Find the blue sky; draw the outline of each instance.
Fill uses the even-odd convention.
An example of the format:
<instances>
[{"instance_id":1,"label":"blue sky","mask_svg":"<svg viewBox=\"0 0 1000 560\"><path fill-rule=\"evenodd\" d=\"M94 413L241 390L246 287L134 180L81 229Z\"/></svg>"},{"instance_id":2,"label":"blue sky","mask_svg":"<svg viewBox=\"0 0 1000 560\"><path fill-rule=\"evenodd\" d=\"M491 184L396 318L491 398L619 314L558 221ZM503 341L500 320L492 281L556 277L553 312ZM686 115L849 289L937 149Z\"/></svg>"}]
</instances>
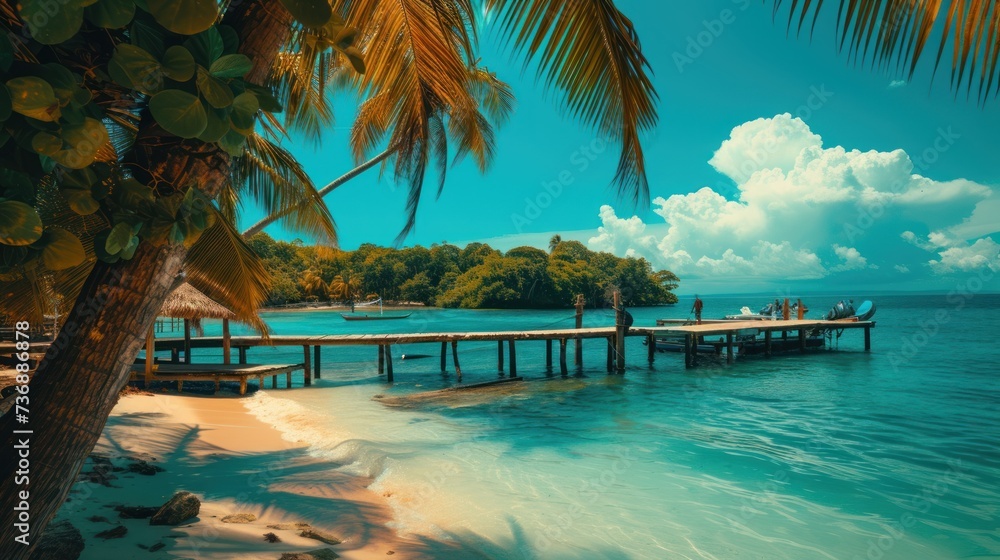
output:
<instances>
[{"instance_id":1,"label":"blue sky","mask_svg":"<svg viewBox=\"0 0 1000 560\"><path fill-rule=\"evenodd\" d=\"M652 205L637 208L609 188L619 149L561 111L557 96L545 93L532 74L500 48L488 25L481 38L482 63L512 85L519 103L511 122L498 132L498 154L490 172L482 176L469 161L451 170L441 199L426 194L408 244L487 242L502 249L524 244L544 247L553 233L581 241L592 248L642 256L681 275L684 291L718 292L803 290L847 284L862 289L950 289L975 277L990 284L994 272L999 272L1000 166L995 164L1000 103L993 99L984 108L949 89L945 70L931 83L933 56L925 58L912 80L859 67L835 50L832 9L821 20L814 38L786 36L783 15L772 21L771 8L753 0L716 0L686 4L619 0L618 5L635 23L659 93L659 126L644 139ZM327 196L345 250L366 242L390 245L404 223L406 192L376 168ZM353 167L346 141L353 113L351 98L338 101L338 126L326 134L321 148L291 144L319 187ZM267 231L279 239L295 236L274 225ZM550 185L561 176L572 180L560 191Z\"/></svg>"}]
</instances>

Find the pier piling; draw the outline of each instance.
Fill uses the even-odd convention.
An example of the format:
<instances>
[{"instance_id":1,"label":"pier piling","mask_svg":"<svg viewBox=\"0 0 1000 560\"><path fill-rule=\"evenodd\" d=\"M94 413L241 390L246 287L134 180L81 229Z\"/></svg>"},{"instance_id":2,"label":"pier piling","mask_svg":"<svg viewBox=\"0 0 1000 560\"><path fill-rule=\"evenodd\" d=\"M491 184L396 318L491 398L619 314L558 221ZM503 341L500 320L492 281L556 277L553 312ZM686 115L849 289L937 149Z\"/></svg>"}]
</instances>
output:
<instances>
[{"instance_id":1,"label":"pier piling","mask_svg":"<svg viewBox=\"0 0 1000 560\"><path fill-rule=\"evenodd\" d=\"M872 327L868 326L864 328L864 347L865 351L871 351L871 328Z\"/></svg>"},{"instance_id":2,"label":"pier piling","mask_svg":"<svg viewBox=\"0 0 1000 560\"><path fill-rule=\"evenodd\" d=\"M459 360L458 351L458 342L453 340L452 345L452 352L453 360L457 376L459 381L461 381L462 374Z\"/></svg>"},{"instance_id":3,"label":"pier piling","mask_svg":"<svg viewBox=\"0 0 1000 560\"><path fill-rule=\"evenodd\" d=\"M584 295L578 294L576 302L575 328L580 330L583 326L583 317L585 302ZM582 367L583 363L583 359L582 338L575 338L575 356L574 360L577 367Z\"/></svg>"},{"instance_id":4,"label":"pier piling","mask_svg":"<svg viewBox=\"0 0 1000 560\"><path fill-rule=\"evenodd\" d=\"M503 341L498 339L497 344L497 353L498 373L500 377L504 377L504 356Z\"/></svg>"},{"instance_id":5,"label":"pier piling","mask_svg":"<svg viewBox=\"0 0 1000 560\"><path fill-rule=\"evenodd\" d=\"M384 352L386 364L387 382L390 383L394 382L394 378L393 365L391 351L391 345L386 345L384 348ZM457 359L456 361L456 367L457 365Z\"/></svg>"},{"instance_id":6,"label":"pier piling","mask_svg":"<svg viewBox=\"0 0 1000 560\"><path fill-rule=\"evenodd\" d=\"M385 347L382 345L378 345L378 374L381 375L385 372Z\"/></svg>"},{"instance_id":7,"label":"pier piling","mask_svg":"<svg viewBox=\"0 0 1000 560\"><path fill-rule=\"evenodd\" d=\"M304 356L304 360L303 364L304 368L303 372L304 378L304 386L311 386L312 382L311 373L311 366L310 362L311 358L310 345L303 345ZM288 382L288 386L291 387L291 375L287 376Z\"/></svg>"},{"instance_id":8,"label":"pier piling","mask_svg":"<svg viewBox=\"0 0 1000 560\"><path fill-rule=\"evenodd\" d=\"M447 372L447 342L442 340L441 345L441 349L440 366L442 374Z\"/></svg>"},{"instance_id":9,"label":"pier piling","mask_svg":"<svg viewBox=\"0 0 1000 560\"><path fill-rule=\"evenodd\" d=\"M315 379L321 379L321 346L317 345L314 348L314 375Z\"/></svg>"},{"instance_id":10,"label":"pier piling","mask_svg":"<svg viewBox=\"0 0 1000 560\"><path fill-rule=\"evenodd\" d=\"M727 332L726 335L727 360L727 364L733 364L734 358L734 347L733 343L734 337L733 332Z\"/></svg>"},{"instance_id":11,"label":"pier piling","mask_svg":"<svg viewBox=\"0 0 1000 560\"><path fill-rule=\"evenodd\" d=\"M517 376L516 357L515 340L511 338L508 342L509 346L509 360L510 364L509 371L509 378L516 378Z\"/></svg>"},{"instance_id":12,"label":"pier piling","mask_svg":"<svg viewBox=\"0 0 1000 560\"><path fill-rule=\"evenodd\" d=\"M771 357L772 347L772 331L768 330L765 333L765 357Z\"/></svg>"},{"instance_id":13,"label":"pier piling","mask_svg":"<svg viewBox=\"0 0 1000 560\"><path fill-rule=\"evenodd\" d=\"M655 336L651 334L647 336L647 359L650 364L654 363L656 350Z\"/></svg>"},{"instance_id":14,"label":"pier piling","mask_svg":"<svg viewBox=\"0 0 1000 560\"><path fill-rule=\"evenodd\" d=\"M561 375L566 376L568 371L567 370L567 339L560 339L560 371Z\"/></svg>"},{"instance_id":15,"label":"pier piling","mask_svg":"<svg viewBox=\"0 0 1000 560\"><path fill-rule=\"evenodd\" d=\"M553 360L552 356L553 352L552 343L552 339L544 341L546 342L546 350L545 354L546 358L545 363L547 372L551 372L553 365Z\"/></svg>"}]
</instances>

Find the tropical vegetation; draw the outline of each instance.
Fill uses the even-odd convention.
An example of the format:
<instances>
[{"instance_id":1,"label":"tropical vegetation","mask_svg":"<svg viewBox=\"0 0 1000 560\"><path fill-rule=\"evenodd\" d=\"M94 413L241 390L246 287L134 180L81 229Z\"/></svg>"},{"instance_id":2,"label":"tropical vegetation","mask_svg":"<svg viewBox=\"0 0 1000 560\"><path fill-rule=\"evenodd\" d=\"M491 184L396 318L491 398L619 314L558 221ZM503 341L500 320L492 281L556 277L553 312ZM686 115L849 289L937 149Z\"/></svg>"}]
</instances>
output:
<instances>
[{"instance_id":1,"label":"tropical vegetation","mask_svg":"<svg viewBox=\"0 0 1000 560\"><path fill-rule=\"evenodd\" d=\"M547 252L530 247L518 247L503 253L483 243L472 243L463 248L448 244L435 244L428 248L418 246L399 249L363 244L355 251L345 251L305 245L300 242L279 242L260 232L247 242L261 259L272 280L267 305L278 306L307 302L355 302L379 298L390 301L463 308L566 308L574 306L577 295L582 294L590 306L603 306L613 290L620 290L626 305L639 306L675 303L677 299L673 292L680 280L670 271L654 271L647 260L639 258L620 258L608 253L593 252L577 241L557 241Z\"/></svg>"},{"instance_id":2,"label":"tropical vegetation","mask_svg":"<svg viewBox=\"0 0 1000 560\"><path fill-rule=\"evenodd\" d=\"M149 328L168 294L186 279L249 320L270 292L270 275L233 226L245 204L257 203L286 226L331 245L337 233L319 192L280 142L290 133L316 140L333 119L330 91L347 89L359 95L360 107L349 145L358 161L381 161L410 192L404 235L413 225L428 169L438 170L440 192L448 165L465 155L485 171L495 150L494 126L501 124L513 105L504 84L481 65L477 52L481 8L490 11L500 35L539 75L570 113L622 146L614 183L622 194L642 203L648 193L641 136L656 124L656 96L633 25L609 0L279 0L0 0L0 265L1 311L13 320L37 320L58 300L69 307L58 337L35 371L28 396L33 422L30 483L32 547L19 544L13 523L0 526L0 558L25 559L62 502L102 429ZM837 5L842 47L874 65L909 64L911 73L943 9L937 0L840 1L791 3L789 24L800 28L825 6ZM996 75L1000 31L998 2L950 1L938 58L952 45L952 83L985 99L1000 88ZM17 484L13 411L0 418L0 511L13 512L27 489ZM488 269L460 297L492 288L499 269ZM360 290L361 279L343 274L335 284L338 295ZM541 256L526 250L500 257L541 264Z\"/></svg>"}]
</instances>

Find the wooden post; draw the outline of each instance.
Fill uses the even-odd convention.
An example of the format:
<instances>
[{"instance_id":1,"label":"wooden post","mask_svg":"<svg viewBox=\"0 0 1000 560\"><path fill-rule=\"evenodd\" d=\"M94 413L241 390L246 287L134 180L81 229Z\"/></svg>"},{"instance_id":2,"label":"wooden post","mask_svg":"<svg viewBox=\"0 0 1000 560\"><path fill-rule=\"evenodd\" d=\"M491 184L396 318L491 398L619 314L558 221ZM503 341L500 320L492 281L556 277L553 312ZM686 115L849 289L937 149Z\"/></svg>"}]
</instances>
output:
<instances>
[{"instance_id":1,"label":"wooden post","mask_svg":"<svg viewBox=\"0 0 1000 560\"><path fill-rule=\"evenodd\" d=\"M452 355L457 377L459 382L461 382L462 373L461 371L458 353L458 341L452 341Z\"/></svg>"},{"instance_id":2,"label":"wooden post","mask_svg":"<svg viewBox=\"0 0 1000 560\"><path fill-rule=\"evenodd\" d=\"M607 338L607 356L606 360L607 372L609 373L613 372L614 368L614 360L615 338L616 337L612 336Z\"/></svg>"},{"instance_id":3,"label":"wooden post","mask_svg":"<svg viewBox=\"0 0 1000 560\"><path fill-rule=\"evenodd\" d=\"M560 339L560 371L563 376L567 375L567 339Z\"/></svg>"},{"instance_id":4,"label":"wooden post","mask_svg":"<svg viewBox=\"0 0 1000 560\"><path fill-rule=\"evenodd\" d=\"M865 351L871 351L871 327L867 325L864 329L864 341Z\"/></svg>"},{"instance_id":5,"label":"wooden post","mask_svg":"<svg viewBox=\"0 0 1000 560\"><path fill-rule=\"evenodd\" d=\"M765 357L771 357L772 349L772 331L768 329L765 333Z\"/></svg>"},{"instance_id":6,"label":"wooden post","mask_svg":"<svg viewBox=\"0 0 1000 560\"><path fill-rule=\"evenodd\" d=\"M498 339L497 353L498 373L501 378L504 374L504 356L503 341Z\"/></svg>"},{"instance_id":7,"label":"wooden post","mask_svg":"<svg viewBox=\"0 0 1000 560\"><path fill-rule=\"evenodd\" d=\"M441 344L441 348L440 365L442 373L446 373L447 369L446 365L447 363L447 342L443 341Z\"/></svg>"},{"instance_id":8,"label":"wooden post","mask_svg":"<svg viewBox=\"0 0 1000 560\"><path fill-rule=\"evenodd\" d=\"M388 383L394 383L393 361L392 363L391 345L386 344L383 348L383 353L385 358L387 379Z\"/></svg>"},{"instance_id":9,"label":"wooden post","mask_svg":"<svg viewBox=\"0 0 1000 560\"><path fill-rule=\"evenodd\" d=\"M625 340L624 309L622 306L620 293L617 289L614 293L614 306L616 313L616 318L615 322L616 328L616 341L617 371L621 374L625 369Z\"/></svg>"},{"instance_id":10,"label":"wooden post","mask_svg":"<svg viewBox=\"0 0 1000 560\"><path fill-rule=\"evenodd\" d=\"M693 366L692 351L692 339L693 335L688 333L689 334L685 334L685 365L688 369Z\"/></svg>"},{"instance_id":11,"label":"wooden post","mask_svg":"<svg viewBox=\"0 0 1000 560\"><path fill-rule=\"evenodd\" d=\"M652 364L655 360L656 347L655 344L655 336L651 334L647 336L647 342L648 362Z\"/></svg>"},{"instance_id":12,"label":"wooden post","mask_svg":"<svg viewBox=\"0 0 1000 560\"><path fill-rule=\"evenodd\" d=\"M223 356L224 364L231 364L231 341L229 319L223 319L222 327L223 339Z\"/></svg>"},{"instance_id":13,"label":"wooden post","mask_svg":"<svg viewBox=\"0 0 1000 560\"><path fill-rule=\"evenodd\" d=\"M789 298L785 298L783 303L782 310L782 316L785 321L790 320L790 309Z\"/></svg>"},{"instance_id":14,"label":"wooden post","mask_svg":"<svg viewBox=\"0 0 1000 560\"><path fill-rule=\"evenodd\" d=\"M278 380L278 375L276 374L274 375L272 375L272 389L276 389L278 383L277 378Z\"/></svg>"},{"instance_id":15,"label":"wooden post","mask_svg":"<svg viewBox=\"0 0 1000 560\"><path fill-rule=\"evenodd\" d=\"M516 378L517 376L516 357L515 340L511 338L508 342L509 352L509 378Z\"/></svg>"},{"instance_id":16,"label":"wooden post","mask_svg":"<svg viewBox=\"0 0 1000 560\"><path fill-rule=\"evenodd\" d=\"M314 348L314 375L315 379L321 379L321 346L317 344Z\"/></svg>"},{"instance_id":17,"label":"wooden post","mask_svg":"<svg viewBox=\"0 0 1000 560\"><path fill-rule=\"evenodd\" d=\"M383 345L378 345L378 374L381 375L385 372L385 349Z\"/></svg>"},{"instance_id":18,"label":"wooden post","mask_svg":"<svg viewBox=\"0 0 1000 560\"><path fill-rule=\"evenodd\" d=\"M583 317L585 302L583 294L578 294L576 304L575 329L582 329L583 325ZM583 357L582 338L575 338L575 355L574 362L577 367L582 366Z\"/></svg>"},{"instance_id":19,"label":"wooden post","mask_svg":"<svg viewBox=\"0 0 1000 560\"><path fill-rule=\"evenodd\" d=\"M246 364L247 362L247 347L245 346L240 346L239 349L239 364Z\"/></svg>"},{"instance_id":20,"label":"wooden post","mask_svg":"<svg viewBox=\"0 0 1000 560\"><path fill-rule=\"evenodd\" d=\"M805 312L806 314L806 309L803 304L801 299L797 299L797 320L804 320Z\"/></svg>"},{"instance_id":21,"label":"wooden post","mask_svg":"<svg viewBox=\"0 0 1000 560\"><path fill-rule=\"evenodd\" d=\"M805 329L799 329L798 334L798 340L799 348L800 352L804 352L806 349L806 333Z\"/></svg>"},{"instance_id":22,"label":"wooden post","mask_svg":"<svg viewBox=\"0 0 1000 560\"><path fill-rule=\"evenodd\" d=\"M550 338L546 340L546 371L552 371L552 357L553 349L552 351L553 342Z\"/></svg>"},{"instance_id":23,"label":"wooden post","mask_svg":"<svg viewBox=\"0 0 1000 560\"><path fill-rule=\"evenodd\" d=\"M310 345L303 345L304 355L304 386L311 386L312 382L311 371L311 363L310 365L311 358ZM290 382L291 377L290 375L289 380Z\"/></svg>"},{"instance_id":24,"label":"wooden post","mask_svg":"<svg viewBox=\"0 0 1000 560\"><path fill-rule=\"evenodd\" d=\"M734 360L734 353L733 338L734 340L733 332L726 332L727 358L727 364L732 364Z\"/></svg>"},{"instance_id":25,"label":"wooden post","mask_svg":"<svg viewBox=\"0 0 1000 560\"><path fill-rule=\"evenodd\" d=\"M149 391L153 376L153 367L155 355L154 327L152 325L147 333L146 342L146 351L144 379L145 386L145 390Z\"/></svg>"},{"instance_id":26,"label":"wooden post","mask_svg":"<svg viewBox=\"0 0 1000 560\"><path fill-rule=\"evenodd\" d=\"M171 362L176 364L180 362L179 355L179 349L175 347L171 348Z\"/></svg>"},{"instance_id":27,"label":"wooden post","mask_svg":"<svg viewBox=\"0 0 1000 560\"><path fill-rule=\"evenodd\" d=\"M191 364L190 354L191 350L191 340L190 323L189 319L184 319L184 364Z\"/></svg>"}]
</instances>

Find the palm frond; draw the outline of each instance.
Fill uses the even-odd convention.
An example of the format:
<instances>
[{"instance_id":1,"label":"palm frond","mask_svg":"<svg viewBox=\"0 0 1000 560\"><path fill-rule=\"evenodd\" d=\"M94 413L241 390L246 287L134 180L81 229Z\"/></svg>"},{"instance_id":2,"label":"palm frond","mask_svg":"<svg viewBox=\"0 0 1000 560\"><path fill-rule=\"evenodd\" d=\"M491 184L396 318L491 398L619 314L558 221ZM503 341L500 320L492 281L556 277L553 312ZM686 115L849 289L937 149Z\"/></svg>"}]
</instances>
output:
<instances>
[{"instance_id":1,"label":"palm frond","mask_svg":"<svg viewBox=\"0 0 1000 560\"><path fill-rule=\"evenodd\" d=\"M941 16L943 0L841 0L838 4L837 27L839 49L848 53L855 63L868 64L879 70L898 74L904 70L910 79ZM974 92L981 103L1000 92L1000 67L1000 0L952 0L948 5L934 68L935 75L950 47L950 87L957 93L964 90L971 96ZM800 2L793 0L789 10L789 29L797 16L799 32L808 14L812 14L813 30L823 5L822 0ZM775 0L773 8L776 15L783 4L782 0Z\"/></svg>"},{"instance_id":2,"label":"palm frond","mask_svg":"<svg viewBox=\"0 0 1000 560\"><path fill-rule=\"evenodd\" d=\"M474 111L477 104L470 92L468 67L472 59L474 39L471 25L473 10L471 0L344 0L343 7L348 23L361 29L359 46L364 54L367 67L365 74L353 76L353 85L360 95L368 97L352 130L352 146L358 163L384 143L395 147L394 172L397 178L408 183L407 221L397 241L401 242L413 227L423 185L424 173L433 155L432 122L440 111Z\"/></svg>"},{"instance_id":3,"label":"palm frond","mask_svg":"<svg viewBox=\"0 0 1000 560\"><path fill-rule=\"evenodd\" d=\"M205 230L189 251L186 266L187 280L196 288L233 311L239 320L250 325L266 337L268 331L265 323L256 313L268 296L271 286L270 276L261 261L244 241L237 230L219 215L213 225Z\"/></svg>"},{"instance_id":4,"label":"palm frond","mask_svg":"<svg viewBox=\"0 0 1000 560\"><path fill-rule=\"evenodd\" d=\"M484 68L474 67L470 70L470 89L473 96L477 99L482 110L495 126L501 126L507 123L516 106L516 98L510 85L498 78L496 74Z\"/></svg>"},{"instance_id":5,"label":"palm frond","mask_svg":"<svg viewBox=\"0 0 1000 560\"><path fill-rule=\"evenodd\" d=\"M638 37L630 20L616 8L611 0L485 0L487 9L495 12L503 36L512 43L515 51L526 55L525 66L535 60L546 86L556 88L564 94L566 104L572 114L593 126L607 139L621 141L622 147L614 182L621 194L630 196L639 204L648 200L648 185L640 136L642 131L651 129L657 123L656 94L649 76L650 67L641 50Z\"/></svg>"},{"instance_id":6,"label":"palm frond","mask_svg":"<svg viewBox=\"0 0 1000 560\"><path fill-rule=\"evenodd\" d=\"M331 215L308 175L290 152L259 134L251 134L247 139L244 155L233 162L231 187L223 189L219 196L220 211L231 223L235 223L238 212L238 204L246 201L246 197L254 199L266 214L280 216L282 223L286 228L312 236L324 243L335 244L337 237L336 228Z\"/></svg>"}]
</instances>

